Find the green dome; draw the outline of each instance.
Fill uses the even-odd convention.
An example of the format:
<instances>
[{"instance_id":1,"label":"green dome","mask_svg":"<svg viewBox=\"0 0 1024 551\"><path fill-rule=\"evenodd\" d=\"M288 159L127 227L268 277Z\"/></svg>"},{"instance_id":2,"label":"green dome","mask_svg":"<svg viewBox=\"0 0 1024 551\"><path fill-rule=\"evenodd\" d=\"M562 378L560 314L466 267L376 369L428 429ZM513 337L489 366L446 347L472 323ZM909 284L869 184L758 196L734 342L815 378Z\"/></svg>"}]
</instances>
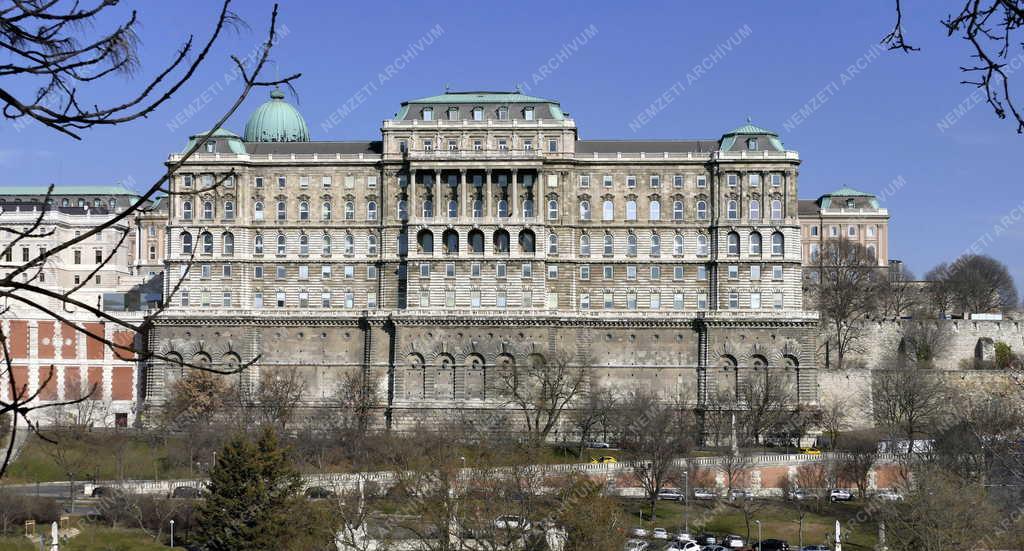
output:
<instances>
[{"instance_id":1,"label":"green dome","mask_svg":"<svg viewBox=\"0 0 1024 551\"><path fill-rule=\"evenodd\" d=\"M296 108L284 101L284 93L276 89L270 93L271 99L263 104L255 111L246 124L244 132L244 141L249 142L309 142L309 133L305 120Z\"/></svg>"}]
</instances>

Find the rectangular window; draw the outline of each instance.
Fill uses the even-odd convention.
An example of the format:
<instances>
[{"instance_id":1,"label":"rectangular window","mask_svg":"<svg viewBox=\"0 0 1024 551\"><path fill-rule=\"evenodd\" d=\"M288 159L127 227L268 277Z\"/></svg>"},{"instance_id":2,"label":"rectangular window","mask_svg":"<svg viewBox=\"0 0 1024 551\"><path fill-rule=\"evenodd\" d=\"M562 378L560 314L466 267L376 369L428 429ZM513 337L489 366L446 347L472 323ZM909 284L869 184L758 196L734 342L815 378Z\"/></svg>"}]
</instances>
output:
<instances>
[{"instance_id":1,"label":"rectangular window","mask_svg":"<svg viewBox=\"0 0 1024 551\"><path fill-rule=\"evenodd\" d=\"M637 277L637 265L627 265L626 268L627 276L627 280L631 281L635 281Z\"/></svg>"},{"instance_id":2,"label":"rectangular window","mask_svg":"<svg viewBox=\"0 0 1024 551\"><path fill-rule=\"evenodd\" d=\"M779 292L773 293L773 308L777 310L783 309L784 305L784 300L783 293Z\"/></svg>"},{"instance_id":3,"label":"rectangular window","mask_svg":"<svg viewBox=\"0 0 1024 551\"><path fill-rule=\"evenodd\" d=\"M650 309L657 310L661 308L660 293L656 292L652 292L650 295L649 304Z\"/></svg>"},{"instance_id":4,"label":"rectangular window","mask_svg":"<svg viewBox=\"0 0 1024 551\"><path fill-rule=\"evenodd\" d=\"M532 263L524 263L522 266L522 278L532 278Z\"/></svg>"},{"instance_id":5,"label":"rectangular window","mask_svg":"<svg viewBox=\"0 0 1024 551\"><path fill-rule=\"evenodd\" d=\"M231 293L230 291L224 291L222 294L222 306L229 308L232 306Z\"/></svg>"},{"instance_id":6,"label":"rectangular window","mask_svg":"<svg viewBox=\"0 0 1024 551\"><path fill-rule=\"evenodd\" d=\"M428 289L421 289L419 292L419 307L430 307L430 297Z\"/></svg>"},{"instance_id":7,"label":"rectangular window","mask_svg":"<svg viewBox=\"0 0 1024 551\"><path fill-rule=\"evenodd\" d=\"M684 266L675 266L673 272L673 277L675 281L680 281L684 279Z\"/></svg>"},{"instance_id":8,"label":"rectangular window","mask_svg":"<svg viewBox=\"0 0 1024 551\"><path fill-rule=\"evenodd\" d=\"M558 140L554 139L550 139L548 142L548 152L557 152L558 150Z\"/></svg>"},{"instance_id":9,"label":"rectangular window","mask_svg":"<svg viewBox=\"0 0 1024 551\"><path fill-rule=\"evenodd\" d=\"M346 291L344 297L344 307L349 309L354 307L354 293L351 291Z\"/></svg>"},{"instance_id":10,"label":"rectangular window","mask_svg":"<svg viewBox=\"0 0 1024 551\"><path fill-rule=\"evenodd\" d=\"M558 265L549 265L547 272L547 279L552 280L557 279L558 275Z\"/></svg>"},{"instance_id":11,"label":"rectangular window","mask_svg":"<svg viewBox=\"0 0 1024 551\"><path fill-rule=\"evenodd\" d=\"M636 186L636 177L634 176L627 176L626 182L627 184L627 188L635 188Z\"/></svg>"},{"instance_id":12,"label":"rectangular window","mask_svg":"<svg viewBox=\"0 0 1024 551\"><path fill-rule=\"evenodd\" d=\"M254 268L253 275L254 279L263 279L264 275L264 270L263 266L254 266Z\"/></svg>"},{"instance_id":13,"label":"rectangular window","mask_svg":"<svg viewBox=\"0 0 1024 551\"><path fill-rule=\"evenodd\" d=\"M476 151L481 151L483 148L483 144L482 140L478 139L474 139L476 140L473 140L473 150Z\"/></svg>"},{"instance_id":14,"label":"rectangular window","mask_svg":"<svg viewBox=\"0 0 1024 551\"><path fill-rule=\"evenodd\" d=\"M332 267L329 265L323 265L321 269L321 279L328 280L331 278L332 272Z\"/></svg>"},{"instance_id":15,"label":"rectangular window","mask_svg":"<svg viewBox=\"0 0 1024 551\"><path fill-rule=\"evenodd\" d=\"M738 293L734 292L730 292L728 298L728 305L729 309L737 309L739 306L739 300Z\"/></svg>"},{"instance_id":16,"label":"rectangular window","mask_svg":"<svg viewBox=\"0 0 1024 551\"><path fill-rule=\"evenodd\" d=\"M660 186L660 176L656 175L652 175L651 177L650 175L650 187L653 188L659 188Z\"/></svg>"},{"instance_id":17,"label":"rectangular window","mask_svg":"<svg viewBox=\"0 0 1024 551\"><path fill-rule=\"evenodd\" d=\"M471 277L476 278L481 278L481 265L478 261L471 264Z\"/></svg>"},{"instance_id":18,"label":"rectangular window","mask_svg":"<svg viewBox=\"0 0 1024 551\"><path fill-rule=\"evenodd\" d=\"M501 289L496 292L496 307L501 308L507 308L507 292L503 289Z\"/></svg>"},{"instance_id":19,"label":"rectangular window","mask_svg":"<svg viewBox=\"0 0 1024 551\"><path fill-rule=\"evenodd\" d=\"M727 271L729 279L738 279L738 265L728 265Z\"/></svg>"},{"instance_id":20,"label":"rectangular window","mask_svg":"<svg viewBox=\"0 0 1024 551\"><path fill-rule=\"evenodd\" d=\"M445 303L446 307L450 308L454 308L456 305L456 293L454 289L447 289L445 292Z\"/></svg>"},{"instance_id":21,"label":"rectangular window","mask_svg":"<svg viewBox=\"0 0 1024 551\"><path fill-rule=\"evenodd\" d=\"M367 309L377 309L377 293L372 291L367 293Z\"/></svg>"},{"instance_id":22,"label":"rectangular window","mask_svg":"<svg viewBox=\"0 0 1024 551\"><path fill-rule=\"evenodd\" d=\"M498 150L501 151L506 151L508 150L508 146L507 139L503 138L499 138L498 141Z\"/></svg>"},{"instance_id":23,"label":"rectangular window","mask_svg":"<svg viewBox=\"0 0 1024 551\"><path fill-rule=\"evenodd\" d=\"M614 306L614 298L613 293L609 291L605 291L603 294L603 301L604 309L612 309Z\"/></svg>"},{"instance_id":24,"label":"rectangular window","mask_svg":"<svg viewBox=\"0 0 1024 551\"><path fill-rule=\"evenodd\" d=\"M771 185L777 187L782 185L782 173L771 173Z\"/></svg>"},{"instance_id":25,"label":"rectangular window","mask_svg":"<svg viewBox=\"0 0 1024 551\"><path fill-rule=\"evenodd\" d=\"M454 263L446 263L445 268L445 277L452 278L456 277L456 268Z\"/></svg>"},{"instance_id":26,"label":"rectangular window","mask_svg":"<svg viewBox=\"0 0 1024 551\"><path fill-rule=\"evenodd\" d=\"M253 295L253 305L254 309L263 309L263 297L262 292L255 292Z\"/></svg>"},{"instance_id":27,"label":"rectangular window","mask_svg":"<svg viewBox=\"0 0 1024 551\"><path fill-rule=\"evenodd\" d=\"M471 296L471 308L481 308L481 292L477 289L473 289L470 294Z\"/></svg>"},{"instance_id":28,"label":"rectangular window","mask_svg":"<svg viewBox=\"0 0 1024 551\"><path fill-rule=\"evenodd\" d=\"M369 175L371 176L367 176L367 180L366 182L367 188L373 189L377 187L377 176L375 175Z\"/></svg>"},{"instance_id":29,"label":"rectangular window","mask_svg":"<svg viewBox=\"0 0 1024 551\"><path fill-rule=\"evenodd\" d=\"M680 310L684 309L684 292L675 292L673 295L673 309Z\"/></svg>"},{"instance_id":30,"label":"rectangular window","mask_svg":"<svg viewBox=\"0 0 1024 551\"><path fill-rule=\"evenodd\" d=\"M254 187L258 189L263 188L264 184L264 178L260 176L258 176L254 178Z\"/></svg>"},{"instance_id":31,"label":"rectangular window","mask_svg":"<svg viewBox=\"0 0 1024 551\"><path fill-rule=\"evenodd\" d=\"M581 281L582 280L590 280L590 265L581 265L579 271Z\"/></svg>"},{"instance_id":32,"label":"rectangular window","mask_svg":"<svg viewBox=\"0 0 1024 551\"><path fill-rule=\"evenodd\" d=\"M818 236L819 232L819 230L818 226L811 226L810 229L810 235L813 236Z\"/></svg>"},{"instance_id":33,"label":"rectangular window","mask_svg":"<svg viewBox=\"0 0 1024 551\"><path fill-rule=\"evenodd\" d=\"M707 310L707 296L704 292L697 293L697 309L702 310Z\"/></svg>"},{"instance_id":34,"label":"rectangular window","mask_svg":"<svg viewBox=\"0 0 1024 551\"><path fill-rule=\"evenodd\" d=\"M707 186L707 180L706 176L702 175L700 175L696 177L696 187L701 188L703 188Z\"/></svg>"},{"instance_id":35,"label":"rectangular window","mask_svg":"<svg viewBox=\"0 0 1024 551\"><path fill-rule=\"evenodd\" d=\"M276 278L279 279L285 279L287 274L286 273L286 267L284 266L277 266L276 269Z\"/></svg>"},{"instance_id":36,"label":"rectangular window","mask_svg":"<svg viewBox=\"0 0 1024 551\"><path fill-rule=\"evenodd\" d=\"M279 176L277 177L278 187L279 189L283 189L286 187L286 183L287 181L285 176Z\"/></svg>"},{"instance_id":37,"label":"rectangular window","mask_svg":"<svg viewBox=\"0 0 1024 551\"><path fill-rule=\"evenodd\" d=\"M587 293L582 293L580 296L580 309L585 310L590 309L590 295Z\"/></svg>"},{"instance_id":38,"label":"rectangular window","mask_svg":"<svg viewBox=\"0 0 1024 551\"><path fill-rule=\"evenodd\" d=\"M761 279L761 265L750 265L750 280L757 281Z\"/></svg>"},{"instance_id":39,"label":"rectangular window","mask_svg":"<svg viewBox=\"0 0 1024 551\"><path fill-rule=\"evenodd\" d=\"M579 184L581 188L589 188L590 186L590 175L580 175L580 179Z\"/></svg>"},{"instance_id":40,"label":"rectangular window","mask_svg":"<svg viewBox=\"0 0 1024 551\"><path fill-rule=\"evenodd\" d=\"M780 265L774 265L772 268L772 274L773 280L783 280L783 267Z\"/></svg>"},{"instance_id":41,"label":"rectangular window","mask_svg":"<svg viewBox=\"0 0 1024 551\"><path fill-rule=\"evenodd\" d=\"M309 269L308 265L299 265L298 268L298 280L307 280L309 275Z\"/></svg>"},{"instance_id":42,"label":"rectangular window","mask_svg":"<svg viewBox=\"0 0 1024 551\"><path fill-rule=\"evenodd\" d=\"M661 267L656 265L650 267L650 273L649 278L652 280L659 280L661 276Z\"/></svg>"},{"instance_id":43,"label":"rectangular window","mask_svg":"<svg viewBox=\"0 0 1024 551\"><path fill-rule=\"evenodd\" d=\"M304 175L299 177L299 184L301 189L307 189L309 186L309 177Z\"/></svg>"},{"instance_id":44,"label":"rectangular window","mask_svg":"<svg viewBox=\"0 0 1024 551\"><path fill-rule=\"evenodd\" d=\"M328 189L332 187L332 177L328 175L326 175L321 177L321 184L324 189Z\"/></svg>"},{"instance_id":45,"label":"rectangular window","mask_svg":"<svg viewBox=\"0 0 1024 551\"><path fill-rule=\"evenodd\" d=\"M421 278L428 278L430 275L430 263L419 263L419 273Z\"/></svg>"},{"instance_id":46,"label":"rectangular window","mask_svg":"<svg viewBox=\"0 0 1024 551\"><path fill-rule=\"evenodd\" d=\"M331 308L331 292L326 290L321 292L321 308Z\"/></svg>"},{"instance_id":47,"label":"rectangular window","mask_svg":"<svg viewBox=\"0 0 1024 551\"><path fill-rule=\"evenodd\" d=\"M613 185L613 177L610 175L604 175L603 178L603 186L606 188L611 188Z\"/></svg>"},{"instance_id":48,"label":"rectangular window","mask_svg":"<svg viewBox=\"0 0 1024 551\"><path fill-rule=\"evenodd\" d=\"M760 174L753 173L748 175L748 184L753 187L756 186L760 186L761 182L760 178Z\"/></svg>"},{"instance_id":49,"label":"rectangular window","mask_svg":"<svg viewBox=\"0 0 1024 551\"><path fill-rule=\"evenodd\" d=\"M350 265L345 265L344 268L344 276L346 279L350 279L354 278L354 266Z\"/></svg>"},{"instance_id":50,"label":"rectangular window","mask_svg":"<svg viewBox=\"0 0 1024 551\"><path fill-rule=\"evenodd\" d=\"M496 274L496 278L503 279L507 277L507 265L503 262L498 262L495 267Z\"/></svg>"},{"instance_id":51,"label":"rectangular window","mask_svg":"<svg viewBox=\"0 0 1024 551\"><path fill-rule=\"evenodd\" d=\"M613 279L614 275L614 267L611 265L604 265L603 268L603 277L605 280L609 280Z\"/></svg>"},{"instance_id":52,"label":"rectangular window","mask_svg":"<svg viewBox=\"0 0 1024 551\"><path fill-rule=\"evenodd\" d=\"M286 303L286 294L282 291L278 291L276 294L276 305L279 309L285 307Z\"/></svg>"},{"instance_id":53,"label":"rectangular window","mask_svg":"<svg viewBox=\"0 0 1024 551\"><path fill-rule=\"evenodd\" d=\"M697 267L697 279L701 281L707 280L707 270L706 266L702 265Z\"/></svg>"},{"instance_id":54,"label":"rectangular window","mask_svg":"<svg viewBox=\"0 0 1024 551\"><path fill-rule=\"evenodd\" d=\"M533 308L533 295L532 291L527 289L523 291L522 296L522 306L525 308Z\"/></svg>"},{"instance_id":55,"label":"rectangular window","mask_svg":"<svg viewBox=\"0 0 1024 551\"><path fill-rule=\"evenodd\" d=\"M205 279L209 279L211 276L211 266L207 264L203 264L201 267L201 278Z\"/></svg>"},{"instance_id":56,"label":"rectangular window","mask_svg":"<svg viewBox=\"0 0 1024 551\"><path fill-rule=\"evenodd\" d=\"M736 187L738 184L738 175L734 173L731 173L727 175L727 185L730 187Z\"/></svg>"},{"instance_id":57,"label":"rectangular window","mask_svg":"<svg viewBox=\"0 0 1024 551\"><path fill-rule=\"evenodd\" d=\"M637 294L631 291L627 292L626 301L626 305L628 310L637 310Z\"/></svg>"},{"instance_id":58,"label":"rectangular window","mask_svg":"<svg viewBox=\"0 0 1024 551\"><path fill-rule=\"evenodd\" d=\"M190 188L193 186L193 176L190 174L186 174L182 176L182 183L183 187Z\"/></svg>"},{"instance_id":59,"label":"rectangular window","mask_svg":"<svg viewBox=\"0 0 1024 551\"><path fill-rule=\"evenodd\" d=\"M433 141L430 139L424 139L423 142L423 150L426 151L433 151Z\"/></svg>"},{"instance_id":60,"label":"rectangular window","mask_svg":"<svg viewBox=\"0 0 1024 551\"><path fill-rule=\"evenodd\" d=\"M761 308L761 295L758 291L750 294L750 308L755 310Z\"/></svg>"},{"instance_id":61,"label":"rectangular window","mask_svg":"<svg viewBox=\"0 0 1024 551\"><path fill-rule=\"evenodd\" d=\"M680 188L684 187L684 176L682 175L675 175L673 178L673 186L676 188Z\"/></svg>"}]
</instances>

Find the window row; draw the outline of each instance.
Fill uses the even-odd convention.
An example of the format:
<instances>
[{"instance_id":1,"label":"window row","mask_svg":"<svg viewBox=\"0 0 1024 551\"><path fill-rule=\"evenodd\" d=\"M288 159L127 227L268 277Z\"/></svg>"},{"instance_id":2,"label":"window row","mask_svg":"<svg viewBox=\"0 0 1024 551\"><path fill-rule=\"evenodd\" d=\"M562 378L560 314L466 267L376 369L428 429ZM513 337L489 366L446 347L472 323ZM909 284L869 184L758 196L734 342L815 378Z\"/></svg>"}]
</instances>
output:
<instances>
[{"instance_id":1,"label":"window row","mask_svg":"<svg viewBox=\"0 0 1024 551\"><path fill-rule=\"evenodd\" d=\"M206 255L214 254L216 249L213 234L207 231L200 232L198 238L200 247L196 251L192 233L184 231L179 235L181 255L190 255L194 252ZM297 237L298 255L309 255L313 251L326 256L334 253L333 238L326 233L316 238L312 238L304 233ZM273 253L281 256L287 254L289 242L288 237L282 233L278 233L271 246L267 244L262 234L256 234L253 240L253 255L271 254L266 250L273 245ZM219 253L225 256L233 256L235 252L235 239L232 232L221 233ZM341 240L341 254L348 255L355 254L356 239L352 233L346 233ZM370 256L376 256L378 252L378 240L376 235L371 234L366 237L366 254Z\"/></svg>"},{"instance_id":2,"label":"window row","mask_svg":"<svg viewBox=\"0 0 1024 551\"><path fill-rule=\"evenodd\" d=\"M704 175L694 175L676 174L671 176L672 188L684 188L688 179L692 179L696 187L701 188L707 187L708 177ZM770 172L767 176L768 181L772 187L781 187L784 181L784 175L779 172ZM656 174L647 176L648 186L652 188L662 188L662 176ZM746 178L750 186L760 186L762 182L762 173L749 173ZM579 177L579 187L584 188L591 187L592 175L582 173ZM740 177L739 173L730 173L726 175L727 186L737 187ZM606 174L602 176L602 186L606 188L614 188L615 180L614 175ZM637 188L638 177L634 175L626 175L625 180L626 188Z\"/></svg>"},{"instance_id":3,"label":"window row","mask_svg":"<svg viewBox=\"0 0 1024 551\"><path fill-rule=\"evenodd\" d=\"M704 310L708 309L708 294L704 292L690 293L681 290L664 294L660 291L614 290L609 289L598 293L584 292L579 294L579 306L580 310L599 309L625 309L630 310L645 309L656 310L665 309L680 310L691 309ZM739 309L743 307L754 310L769 308L779 310L784 309L784 296L782 292L770 292L770 305L762 298L765 293L759 292L746 293L741 307L740 292L728 292L723 298L721 306L727 309Z\"/></svg>"},{"instance_id":4,"label":"window row","mask_svg":"<svg viewBox=\"0 0 1024 551\"><path fill-rule=\"evenodd\" d=\"M615 221L616 215L615 200L607 199L601 203L601 221ZM694 215L696 220L707 220L709 216L709 202L703 199L698 199L694 205ZM658 221L662 220L662 208L660 200L651 200L648 206L647 220ZM753 220L760 220L764 218L761 208L761 203L757 200L752 200L748 202L747 218ZM685 205L683 200L677 200L672 203L671 219L677 221L686 219ZM777 199L770 202L769 219L774 220L782 220L784 215L782 201ZM638 209L636 200L627 200L625 204L624 219L628 221L636 221L638 217ZM581 200L579 204L579 219L585 221L592 220L593 216L590 200ZM737 200L727 200L726 205L726 219L738 220L740 216Z\"/></svg>"}]
</instances>

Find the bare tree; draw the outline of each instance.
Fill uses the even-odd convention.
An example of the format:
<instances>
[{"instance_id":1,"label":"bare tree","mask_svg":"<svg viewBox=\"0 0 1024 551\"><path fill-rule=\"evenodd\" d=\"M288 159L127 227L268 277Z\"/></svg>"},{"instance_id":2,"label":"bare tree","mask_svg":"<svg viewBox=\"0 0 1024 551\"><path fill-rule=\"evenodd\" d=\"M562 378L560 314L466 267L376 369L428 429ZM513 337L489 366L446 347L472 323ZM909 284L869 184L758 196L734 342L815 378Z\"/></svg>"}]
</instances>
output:
<instances>
[{"instance_id":1,"label":"bare tree","mask_svg":"<svg viewBox=\"0 0 1024 551\"><path fill-rule=\"evenodd\" d=\"M897 362L914 365L918 367L932 367L935 361L944 355L949 347L951 334L947 324L931 321L916 321L912 322L904 322L901 328L902 337L897 352Z\"/></svg>"},{"instance_id":2,"label":"bare tree","mask_svg":"<svg viewBox=\"0 0 1024 551\"><path fill-rule=\"evenodd\" d=\"M342 379L337 388L333 401L338 409L333 428L359 435L365 435L370 428L373 420L374 412L381 407L382 401L380 390L381 375L360 369L347 373Z\"/></svg>"},{"instance_id":3,"label":"bare tree","mask_svg":"<svg viewBox=\"0 0 1024 551\"><path fill-rule=\"evenodd\" d=\"M795 389L790 386L783 372L777 369L760 368L751 370L738 386L737 425L742 428L741 432L743 445L758 445L770 430L785 424L795 414Z\"/></svg>"},{"instance_id":4,"label":"bare tree","mask_svg":"<svg viewBox=\"0 0 1024 551\"><path fill-rule=\"evenodd\" d=\"M813 298L820 312L822 327L836 353L836 367L842 369L847 355L857 350L864 335L864 321L877 309L877 293L880 277L875 258L863 245L843 238L825 242L818 258L817 277L811 288Z\"/></svg>"},{"instance_id":5,"label":"bare tree","mask_svg":"<svg viewBox=\"0 0 1024 551\"><path fill-rule=\"evenodd\" d=\"M10 55L6 65L0 65L0 78L5 78L0 93L7 119L29 118L77 139L77 132L95 126L121 125L147 116L174 95L196 72L225 28L237 26L239 21L229 9L230 0L224 0L212 33L201 48L194 47L190 37L172 60L132 97L115 106L100 106L93 98L79 98L91 83L112 75L138 69L134 14L123 24L97 38L86 34L105 20L113 2L97 2L95 7L82 9L79 5L54 2L20 2L0 12L0 39ZM243 88L228 110L175 161L162 176L146 188L132 204L103 222L52 248L41 249L37 255L0 277L0 315L11 316L15 305L64 324L68 328L111 349L118 358L160 362L219 373L238 373L259 359L222 369L182 362L179 358L144 349L140 338L128 343L107 339L103 332L95 331L67 312L76 311L125 331L144 334L163 308L151 312L141 323L120 317L78 297L77 292L111 261L128 234L123 223L148 210L152 199L160 193L171 193L166 185L177 170L205 145L208 139L239 107L254 88L289 84L298 74L275 80L260 80L276 38L277 6L273 7L267 39L251 64L231 56ZM60 402L39 402L40 391L51 381L49 376L34 393L16 379L6 333L0 331L0 377L12 390L10 398L0 402L0 414L11 414L6 450L0 463L0 478L4 475L12 457L20 423L35 430L34 412L68 404ZM77 286L58 290L42 283L43 266L59 261L63 253L105 231L116 235L119 244ZM53 234L45 225L47 207L43 207L34 222L25 227L0 226L0 232L11 239L0 251L4 257L22 241ZM13 90L29 87L34 79L40 86L30 99L19 99ZM187 275L187 270L171 288L163 304L168 304ZM216 187L236 175L231 173L212 185ZM48 204L54 188L50 187L42 204Z\"/></svg>"},{"instance_id":6,"label":"bare tree","mask_svg":"<svg viewBox=\"0 0 1024 551\"><path fill-rule=\"evenodd\" d=\"M603 434L605 439L614 422L614 413L619 403L614 393L605 388L598 388L590 390L580 402L577 408L573 410L573 417L580 439L577 455L581 458L588 442L598 434Z\"/></svg>"},{"instance_id":7,"label":"bare tree","mask_svg":"<svg viewBox=\"0 0 1024 551\"><path fill-rule=\"evenodd\" d=\"M537 355L532 355L524 366L513 365L498 375L498 393L507 405L517 410L522 418L523 426L535 445L544 442L552 431L558 428L563 414L585 387L587 376L586 369L571 365L567 358L557 358L547 361Z\"/></svg>"},{"instance_id":8,"label":"bare tree","mask_svg":"<svg viewBox=\"0 0 1024 551\"><path fill-rule=\"evenodd\" d=\"M933 371L913 366L897 367L873 372L871 399L872 413L876 426L884 430L895 447L897 439L902 438L907 441L905 460L912 460L917 450L914 442L933 427L948 406L948 394L946 385ZM899 453L899 448L892 451Z\"/></svg>"},{"instance_id":9,"label":"bare tree","mask_svg":"<svg viewBox=\"0 0 1024 551\"><path fill-rule=\"evenodd\" d=\"M749 454L742 452L724 455L717 464L717 469L723 476L728 493L735 489L743 489L749 484L750 470L754 465L754 460Z\"/></svg>"},{"instance_id":10,"label":"bare tree","mask_svg":"<svg viewBox=\"0 0 1024 551\"><path fill-rule=\"evenodd\" d=\"M879 291L880 295L879 314L886 318L898 319L908 315L916 310L920 302L920 295L914 274L901 263L895 267L890 267L887 277L881 278Z\"/></svg>"},{"instance_id":11,"label":"bare tree","mask_svg":"<svg viewBox=\"0 0 1024 551\"><path fill-rule=\"evenodd\" d=\"M1020 0L960 0L960 8L951 12L941 23L948 36L955 36L968 42L971 47L970 63L959 67L966 76L962 83L984 90L986 101L999 119L1010 117L1016 122L1018 134L1024 132L1024 118L1015 103L1011 90L1009 78L1014 69L1008 67L1008 62L1021 42L1015 35L1024 23L1024 3ZM895 1L896 20L892 31L883 38L881 42L893 50L899 50L909 53L919 50L906 40L903 27L903 7L900 0Z\"/></svg>"},{"instance_id":12,"label":"bare tree","mask_svg":"<svg viewBox=\"0 0 1024 551\"><path fill-rule=\"evenodd\" d=\"M659 492L670 483L681 482L685 469L679 459L685 456L695 443L696 428L691 412L660 400L655 395L638 390L628 397L619 412L631 421L622 433L622 448L634 454L636 458L632 471L644 490L650 505L650 518L655 520Z\"/></svg>"},{"instance_id":13,"label":"bare tree","mask_svg":"<svg viewBox=\"0 0 1024 551\"><path fill-rule=\"evenodd\" d=\"M259 381L255 387L239 382L232 391L237 398L238 413L243 414L237 418L246 420L243 430L249 425L270 426L282 432L286 431L290 423L295 419L305 388L305 382L296 368L264 368Z\"/></svg>"},{"instance_id":14,"label":"bare tree","mask_svg":"<svg viewBox=\"0 0 1024 551\"><path fill-rule=\"evenodd\" d=\"M823 401L821 409L821 427L823 432L828 438L828 448L833 451L839 444L840 435L851 428L850 417L849 410L852 402L841 396L831 395Z\"/></svg>"},{"instance_id":15,"label":"bare tree","mask_svg":"<svg viewBox=\"0 0 1024 551\"><path fill-rule=\"evenodd\" d=\"M996 311L1006 311L1016 308L1018 304L1018 295L1013 278L1004 264L993 258L982 255L963 255L951 264L940 264L926 274L926 279L930 284L929 292L942 313L956 314L967 313L982 313Z\"/></svg>"},{"instance_id":16,"label":"bare tree","mask_svg":"<svg viewBox=\"0 0 1024 551\"><path fill-rule=\"evenodd\" d=\"M870 475L877 459L878 451L877 440L867 435L862 434L851 437L844 441L841 455L837 462L838 478L856 485L861 499L866 498Z\"/></svg>"}]
</instances>

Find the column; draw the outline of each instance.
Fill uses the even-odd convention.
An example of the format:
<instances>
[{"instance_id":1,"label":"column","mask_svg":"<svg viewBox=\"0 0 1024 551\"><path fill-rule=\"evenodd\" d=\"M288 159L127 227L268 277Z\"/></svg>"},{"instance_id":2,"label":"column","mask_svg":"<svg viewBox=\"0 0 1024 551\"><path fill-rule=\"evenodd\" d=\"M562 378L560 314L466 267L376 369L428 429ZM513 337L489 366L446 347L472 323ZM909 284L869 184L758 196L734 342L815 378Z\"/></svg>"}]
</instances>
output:
<instances>
[{"instance_id":1,"label":"column","mask_svg":"<svg viewBox=\"0 0 1024 551\"><path fill-rule=\"evenodd\" d=\"M485 184L486 190L484 200L484 208L485 218L489 218L494 216L492 209L492 202L493 204L492 195L493 191L492 186L492 170L488 168L485 171Z\"/></svg>"},{"instance_id":2,"label":"column","mask_svg":"<svg viewBox=\"0 0 1024 551\"><path fill-rule=\"evenodd\" d=\"M459 212L461 218L471 218L472 214L471 206L468 205L467 198L468 198L467 189L469 185L465 169L459 169L459 182L460 204ZM466 210L468 206L470 210Z\"/></svg>"},{"instance_id":3,"label":"column","mask_svg":"<svg viewBox=\"0 0 1024 551\"><path fill-rule=\"evenodd\" d=\"M519 216L520 214L518 206L518 171L514 167L511 172L511 192L509 200L509 211L510 217L515 216Z\"/></svg>"},{"instance_id":4,"label":"column","mask_svg":"<svg viewBox=\"0 0 1024 551\"><path fill-rule=\"evenodd\" d=\"M417 169L411 169L409 172L409 179L406 193L408 200L408 206L409 220L411 221L415 215L416 211L416 188L415 183L416 181Z\"/></svg>"}]
</instances>

